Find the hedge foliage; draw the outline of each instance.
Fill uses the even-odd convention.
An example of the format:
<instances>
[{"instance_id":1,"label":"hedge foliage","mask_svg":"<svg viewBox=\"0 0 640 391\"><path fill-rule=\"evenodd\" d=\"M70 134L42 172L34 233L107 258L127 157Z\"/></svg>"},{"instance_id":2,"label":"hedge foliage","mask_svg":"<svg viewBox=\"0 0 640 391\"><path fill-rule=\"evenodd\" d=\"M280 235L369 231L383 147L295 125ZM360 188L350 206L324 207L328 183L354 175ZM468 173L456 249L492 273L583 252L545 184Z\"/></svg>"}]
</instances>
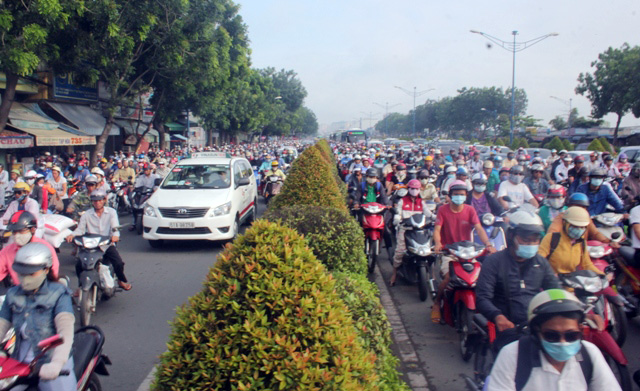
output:
<instances>
[{"instance_id":1,"label":"hedge foliage","mask_svg":"<svg viewBox=\"0 0 640 391\"><path fill-rule=\"evenodd\" d=\"M348 189L346 184L339 175L337 163L334 154L326 140L321 140L312 147L314 147L319 149L322 155L325 159L329 165L333 174L339 189L342 198L346 201L348 194Z\"/></svg>"},{"instance_id":2,"label":"hedge foliage","mask_svg":"<svg viewBox=\"0 0 640 391\"><path fill-rule=\"evenodd\" d=\"M375 283L369 281L366 276L349 273L333 273L336 283L336 290L351 312L353 321L363 346L376 353L376 367L379 378L377 385L380 390L393 391L411 390L401 378L396 368L398 360L393 354L390 348L392 342L390 332L390 326L385 311L378 298L379 290Z\"/></svg>"},{"instance_id":3,"label":"hedge foliage","mask_svg":"<svg viewBox=\"0 0 640 391\"><path fill-rule=\"evenodd\" d=\"M315 256L326 266L329 271L341 271L366 274L367 262L364 250L364 234L359 223L345 210L319 206L299 205L275 209L270 208L263 217L268 220L279 221L284 225L294 229L303 234Z\"/></svg>"},{"instance_id":4,"label":"hedge foliage","mask_svg":"<svg viewBox=\"0 0 640 391\"><path fill-rule=\"evenodd\" d=\"M153 388L160 391L214 390L377 390L376 356L360 345L362 338L356 333L350 313L335 287L335 281L311 252L302 237L292 229L259 219L226 249L208 275L202 291L191 298L188 305L178 309L167 351L162 356Z\"/></svg>"},{"instance_id":5,"label":"hedge foliage","mask_svg":"<svg viewBox=\"0 0 640 391\"><path fill-rule=\"evenodd\" d=\"M284 183L280 194L275 197L270 203L269 209L278 209L284 207L295 205L302 205L325 206L346 210L346 203L340 191L334 176L331 170L331 167L323 157L319 149L312 147L306 149L296 160L292 166L291 170Z\"/></svg>"}]
</instances>

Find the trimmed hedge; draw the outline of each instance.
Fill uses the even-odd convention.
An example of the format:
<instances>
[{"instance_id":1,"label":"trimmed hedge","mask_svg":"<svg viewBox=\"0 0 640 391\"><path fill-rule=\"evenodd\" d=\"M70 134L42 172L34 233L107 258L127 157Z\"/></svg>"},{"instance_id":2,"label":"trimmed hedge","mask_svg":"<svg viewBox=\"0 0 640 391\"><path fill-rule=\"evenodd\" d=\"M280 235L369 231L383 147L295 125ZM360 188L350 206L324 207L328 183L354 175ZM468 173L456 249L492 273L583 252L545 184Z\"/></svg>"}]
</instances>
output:
<instances>
[{"instance_id":1,"label":"trimmed hedge","mask_svg":"<svg viewBox=\"0 0 640 391\"><path fill-rule=\"evenodd\" d=\"M325 159L330 167L335 179L342 197L346 202L348 195L348 189L346 183L342 179L339 174L337 163L334 155L329 145L326 140L321 140L312 147L317 148Z\"/></svg>"},{"instance_id":2,"label":"trimmed hedge","mask_svg":"<svg viewBox=\"0 0 640 391\"><path fill-rule=\"evenodd\" d=\"M272 221L279 221L284 225L294 229L304 236L317 259L325 265L329 271L341 271L366 274L367 268L367 261L364 249L364 234L359 223L346 211L339 209L317 206L300 205L276 209L269 209L262 218Z\"/></svg>"},{"instance_id":3,"label":"trimmed hedge","mask_svg":"<svg viewBox=\"0 0 640 391\"><path fill-rule=\"evenodd\" d=\"M390 332L390 327L385 311L378 298L379 292L377 285L369 281L366 276L349 273L333 273L336 283L336 290L351 312L354 324L361 340L361 344L376 354L376 367L379 378L377 385L380 390L393 391L411 390L401 378L396 368L399 360L394 356L390 348L392 342Z\"/></svg>"},{"instance_id":4,"label":"trimmed hedge","mask_svg":"<svg viewBox=\"0 0 640 391\"><path fill-rule=\"evenodd\" d=\"M157 391L209 390L377 390L378 377L375 366L375 355L363 347L353 325L350 313L335 288L335 281L313 255L300 235L291 229L259 219L219 256L218 262L209 272L202 291L191 298L188 305L178 309L167 351L162 355L153 387Z\"/></svg>"},{"instance_id":5,"label":"trimmed hedge","mask_svg":"<svg viewBox=\"0 0 640 391\"><path fill-rule=\"evenodd\" d=\"M318 148L311 147L306 149L295 161L288 176L287 177L280 193L270 202L269 209L277 209L294 205L303 205L326 206L346 210L346 203L333 176L330 165L326 162Z\"/></svg>"}]
</instances>

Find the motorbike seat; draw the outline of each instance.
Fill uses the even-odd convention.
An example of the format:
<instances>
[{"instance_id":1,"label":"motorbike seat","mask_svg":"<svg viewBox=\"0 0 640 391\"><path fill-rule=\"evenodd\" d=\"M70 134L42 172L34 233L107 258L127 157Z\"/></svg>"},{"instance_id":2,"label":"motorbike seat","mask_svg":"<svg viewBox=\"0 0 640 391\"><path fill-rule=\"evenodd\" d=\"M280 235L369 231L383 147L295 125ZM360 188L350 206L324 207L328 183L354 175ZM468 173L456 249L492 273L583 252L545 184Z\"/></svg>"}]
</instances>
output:
<instances>
[{"instance_id":1,"label":"motorbike seat","mask_svg":"<svg viewBox=\"0 0 640 391\"><path fill-rule=\"evenodd\" d=\"M73 350L74 366L74 371L77 379L81 379L80 378L87 367L90 361L94 356L98 344L98 340L97 336L90 332L77 332L74 336Z\"/></svg>"},{"instance_id":2,"label":"motorbike seat","mask_svg":"<svg viewBox=\"0 0 640 391\"><path fill-rule=\"evenodd\" d=\"M636 261L636 257L635 256L636 249L632 247L628 246L621 246L619 250L620 254L628 265L635 268L640 268L640 262Z\"/></svg>"}]
</instances>

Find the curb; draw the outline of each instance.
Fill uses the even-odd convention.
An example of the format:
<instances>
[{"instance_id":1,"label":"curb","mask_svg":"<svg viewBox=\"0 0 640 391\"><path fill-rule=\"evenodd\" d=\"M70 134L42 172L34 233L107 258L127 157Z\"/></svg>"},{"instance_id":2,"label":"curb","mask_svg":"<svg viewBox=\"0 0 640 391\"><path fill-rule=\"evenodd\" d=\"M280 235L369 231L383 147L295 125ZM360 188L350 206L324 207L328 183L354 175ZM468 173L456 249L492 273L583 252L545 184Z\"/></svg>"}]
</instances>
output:
<instances>
[{"instance_id":1,"label":"curb","mask_svg":"<svg viewBox=\"0 0 640 391\"><path fill-rule=\"evenodd\" d=\"M402 362L404 375L406 375L410 388L414 391L429 391L429 385L416 351L412 342L406 330L403 322L394 304L384 279L378 267L375 269L376 283L380 291L380 300L387 314L388 319L392 329L392 337L398 349L401 362Z\"/></svg>"}]
</instances>

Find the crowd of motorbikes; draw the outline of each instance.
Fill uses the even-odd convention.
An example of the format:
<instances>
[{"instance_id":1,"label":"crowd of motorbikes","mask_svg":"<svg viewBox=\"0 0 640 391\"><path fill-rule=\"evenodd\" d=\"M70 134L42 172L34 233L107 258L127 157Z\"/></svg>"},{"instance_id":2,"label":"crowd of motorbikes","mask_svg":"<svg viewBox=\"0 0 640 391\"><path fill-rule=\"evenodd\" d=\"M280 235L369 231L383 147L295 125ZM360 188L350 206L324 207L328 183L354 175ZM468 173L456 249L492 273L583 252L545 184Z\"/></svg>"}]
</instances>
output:
<instances>
[{"instance_id":1,"label":"crowd of motorbikes","mask_svg":"<svg viewBox=\"0 0 640 391\"><path fill-rule=\"evenodd\" d=\"M597 314L604 320L604 328L588 319L583 324L583 338L599 347L623 390L631 390L632 384L628 366L628 360L622 349L628 334L628 320L640 315L640 264L634 261L635 249L630 246L623 214L608 211L591 217L599 231L613 242L623 244L619 249L608 244L590 240L586 246L592 261L604 274L581 270L558 276L563 286L571 290L586 306L585 313ZM465 378L469 389L481 391L494 359L491 347L496 337L496 325L476 311L476 299L474 289L482 267L482 260L488 254L478 236L474 231L469 240L448 245L443 252L454 258L449 267L450 281L445 290L441 322L454 328L459 336L459 346L462 359L468 361L474 358L474 374ZM433 236L436 209L441 206L429 201L429 216L417 214L400 222L404 229L406 250L398 274L406 283L416 286L420 300L425 301L430 294L435 299L437 288L444 277L439 273L442 254L434 253ZM382 243L387 242L388 257L391 262L394 255L389 244L394 243L397 226L385 222L384 213L394 213L394 204L408 193L405 185L395 185L390 196L391 206L374 203L354 204L353 214L360 220L364 232L369 273L373 272L380 254ZM487 213L479 217L492 245L498 251L506 249L505 222L509 215L523 208L536 213L538 209L527 203L519 208L514 206L499 216ZM416 170L407 165L407 176L404 183L415 177ZM536 196L541 206L545 201L545 194ZM640 371L633 377L640 386ZM526 325L518 325L520 329L526 330ZM354 195L355 189L350 189L350 195ZM513 206L508 196L504 198ZM346 165L337 163L344 170ZM383 165L375 166L379 171Z\"/></svg>"}]
</instances>

